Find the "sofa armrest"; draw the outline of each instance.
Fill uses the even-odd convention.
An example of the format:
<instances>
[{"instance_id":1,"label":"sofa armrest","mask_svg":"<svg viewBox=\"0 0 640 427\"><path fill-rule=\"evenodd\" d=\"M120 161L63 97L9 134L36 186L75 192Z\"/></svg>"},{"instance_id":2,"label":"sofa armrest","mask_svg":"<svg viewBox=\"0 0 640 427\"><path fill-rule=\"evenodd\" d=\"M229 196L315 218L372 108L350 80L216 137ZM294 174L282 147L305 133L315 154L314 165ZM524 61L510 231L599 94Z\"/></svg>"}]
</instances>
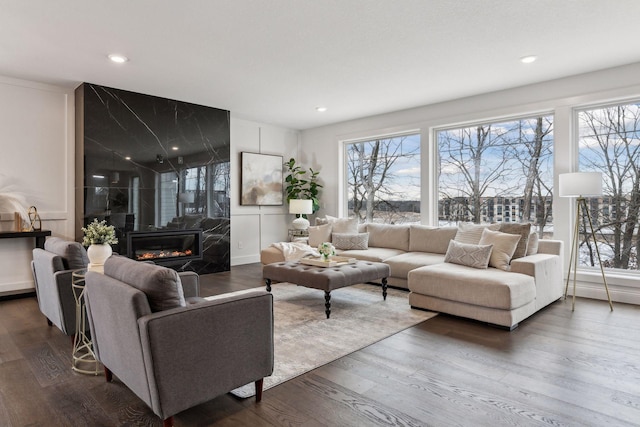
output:
<instances>
[{"instance_id":1,"label":"sofa armrest","mask_svg":"<svg viewBox=\"0 0 640 427\"><path fill-rule=\"evenodd\" d=\"M200 296L199 276L197 273L190 271L186 271L178 273L182 284L184 296L185 298L196 297Z\"/></svg>"},{"instance_id":2,"label":"sofa armrest","mask_svg":"<svg viewBox=\"0 0 640 427\"><path fill-rule=\"evenodd\" d=\"M526 274L534 278L536 287L536 309L541 308L561 297L563 292L563 262L561 256L541 253L520 258L512 261L511 266L511 272Z\"/></svg>"},{"instance_id":3,"label":"sofa armrest","mask_svg":"<svg viewBox=\"0 0 640 427\"><path fill-rule=\"evenodd\" d=\"M562 256L563 252L563 241L560 240L542 239L538 241L538 253L549 254L555 255Z\"/></svg>"},{"instance_id":4,"label":"sofa armrest","mask_svg":"<svg viewBox=\"0 0 640 427\"><path fill-rule=\"evenodd\" d=\"M203 303L154 313L141 317L138 321L146 372L149 379L152 407L155 413L161 415L170 415L191 407L196 402L204 402L238 387L255 381L271 374L273 370L273 296L265 291L254 291L226 297L222 296Z\"/></svg>"}]
</instances>

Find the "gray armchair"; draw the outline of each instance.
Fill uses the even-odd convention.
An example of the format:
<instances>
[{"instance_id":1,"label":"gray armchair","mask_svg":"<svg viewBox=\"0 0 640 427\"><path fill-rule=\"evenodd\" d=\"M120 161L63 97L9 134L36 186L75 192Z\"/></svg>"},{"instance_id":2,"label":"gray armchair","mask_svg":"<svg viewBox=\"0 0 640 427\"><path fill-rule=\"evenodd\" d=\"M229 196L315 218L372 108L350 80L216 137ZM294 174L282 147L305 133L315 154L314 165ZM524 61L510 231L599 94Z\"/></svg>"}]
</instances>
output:
<instances>
[{"instance_id":1,"label":"gray armchair","mask_svg":"<svg viewBox=\"0 0 640 427\"><path fill-rule=\"evenodd\" d=\"M85 250L80 243L69 241L56 237L46 239L44 249L37 248L33 250L32 269L39 308L46 317L49 325L55 324L64 334L71 336L75 335L76 323L76 307L72 287L72 270L86 268L89 261Z\"/></svg>"},{"instance_id":2,"label":"gray armchair","mask_svg":"<svg viewBox=\"0 0 640 427\"><path fill-rule=\"evenodd\" d=\"M115 375L151 408L154 413L164 420L164 426L170 426L176 413L210 400L217 396L251 382L256 383L256 400L260 401L262 393L262 379L273 372L273 304L271 294L261 290L227 294L205 299L188 300L175 271L167 268L138 262L120 256L112 256L106 261L103 274L89 272L86 276L86 300L95 353L104 366L108 382Z\"/></svg>"}]
</instances>

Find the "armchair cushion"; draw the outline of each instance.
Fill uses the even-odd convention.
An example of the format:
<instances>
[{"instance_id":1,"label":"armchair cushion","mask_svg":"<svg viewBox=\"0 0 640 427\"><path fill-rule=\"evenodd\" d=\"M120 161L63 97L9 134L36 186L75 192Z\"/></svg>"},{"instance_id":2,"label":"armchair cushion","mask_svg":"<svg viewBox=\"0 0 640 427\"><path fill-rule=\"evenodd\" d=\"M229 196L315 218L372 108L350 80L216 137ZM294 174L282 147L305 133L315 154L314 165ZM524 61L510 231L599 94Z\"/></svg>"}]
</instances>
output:
<instances>
[{"instance_id":1,"label":"armchair cushion","mask_svg":"<svg viewBox=\"0 0 640 427\"><path fill-rule=\"evenodd\" d=\"M186 306L182 285L179 275L173 270L159 266L146 263L141 263L122 256L112 256L105 262L104 271L105 274L118 280L129 284L144 293L147 297L152 312L156 312L178 307L182 307Z\"/></svg>"},{"instance_id":2,"label":"armchair cushion","mask_svg":"<svg viewBox=\"0 0 640 427\"><path fill-rule=\"evenodd\" d=\"M55 271L64 270L70 270L86 268L89 262L86 250L79 242L69 241L56 237L50 237L45 242L44 250L54 253L62 258L63 268Z\"/></svg>"}]
</instances>

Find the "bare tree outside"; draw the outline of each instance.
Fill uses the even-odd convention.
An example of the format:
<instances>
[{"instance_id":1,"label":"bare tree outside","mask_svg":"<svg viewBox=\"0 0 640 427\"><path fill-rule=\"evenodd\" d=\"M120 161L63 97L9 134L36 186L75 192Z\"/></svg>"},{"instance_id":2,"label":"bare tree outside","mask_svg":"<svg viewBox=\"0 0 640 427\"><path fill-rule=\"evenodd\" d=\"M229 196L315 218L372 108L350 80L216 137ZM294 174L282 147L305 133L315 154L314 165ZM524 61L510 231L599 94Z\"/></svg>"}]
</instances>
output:
<instances>
[{"instance_id":1,"label":"bare tree outside","mask_svg":"<svg viewBox=\"0 0 640 427\"><path fill-rule=\"evenodd\" d=\"M597 171L603 173L603 198L590 198L589 203L604 267L629 270L637 270L640 245L638 235L640 208L640 104L625 104L579 112L579 171ZM598 267L591 241L582 240L579 265Z\"/></svg>"},{"instance_id":2,"label":"bare tree outside","mask_svg":"<svg viewBox=\"0 0 640 427\"><path fill-rule=\"evenodd\" d=\"M540 238L546 226L550 224L553 175L552 170L553 146L552 115L495 123L488 123L461 128L438 131L437 136L440 166L438 179L440 223L447 224L468 221L476 223L491 222L532 222L538 226Z\"/></svg>"},{"instance_id":3,"label":"bare tree outside","mask_svg":"<svg viewBox=\"0 0 640 427\"><path fill-rule=\"evenodd\" d=\"M420 180L420 135L405 135L346 144L348 196L350 213L358 217L360 222L381 222L394 223L419 222Z\"/></svg>"}]
</instances>

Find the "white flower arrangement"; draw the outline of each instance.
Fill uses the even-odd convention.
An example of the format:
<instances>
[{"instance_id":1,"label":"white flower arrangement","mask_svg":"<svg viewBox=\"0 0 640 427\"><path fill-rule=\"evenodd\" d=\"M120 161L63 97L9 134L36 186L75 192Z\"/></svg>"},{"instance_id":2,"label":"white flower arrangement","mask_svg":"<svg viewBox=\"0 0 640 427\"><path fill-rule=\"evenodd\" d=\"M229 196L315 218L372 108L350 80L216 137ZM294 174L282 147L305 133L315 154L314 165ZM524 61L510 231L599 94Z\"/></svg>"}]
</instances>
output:
<instances>
[{"instance_id":1,"label":"white flower arrangement","mask_svg":"<svg viewBox=\"0 0 640 427\"><path fill-rule=\"evenodd\" d=\"M88 247L92 244L115 244L119 242L115 236L115 228L111 225L107 226L105 220L98 222L98 220L94 218L93 222L80 229L84 232L83 245Z\"/></svg>"},{"instance_id":2,"label":"white flower arrangement","mask_svg":"<svg viewBox=\"0 0 640 427\"><path fill-rule=\"evenodd\" d=\"M328 257L336 254L335 249L335 248L331 243L327 242L322 242L318 247L318 252L322 255L324 259L328 259Z\"/></svg>"}]
</instances>

